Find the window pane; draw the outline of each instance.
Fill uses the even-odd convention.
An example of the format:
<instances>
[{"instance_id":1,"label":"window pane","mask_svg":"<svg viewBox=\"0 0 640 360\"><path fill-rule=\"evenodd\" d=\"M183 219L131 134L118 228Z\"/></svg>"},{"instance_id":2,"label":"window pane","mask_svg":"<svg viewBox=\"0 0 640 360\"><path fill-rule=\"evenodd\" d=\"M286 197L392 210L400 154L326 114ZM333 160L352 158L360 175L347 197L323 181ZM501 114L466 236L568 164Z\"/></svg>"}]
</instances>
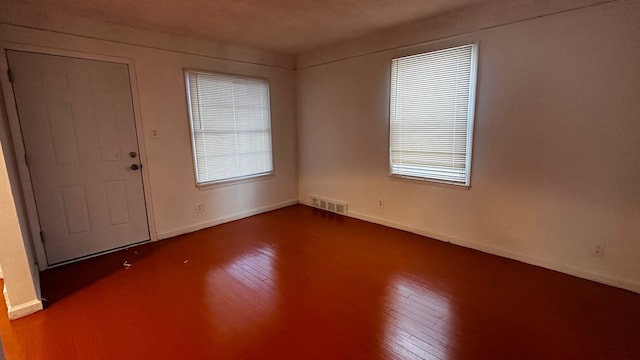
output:
<instances>
[{"instance_id":1,"label":"window pane","mask_svg":"<svg viewBox=\"0 0 640 360\"><path fill-rule=\"evenodd\" d=\"M269 86L267 80L240 77L229 75L188 71L187 78L188 88L197 183L199 184L229 180L271 173L273 169L272 161Z\"/></svg>"},{"instance_id":2,"label":"window pane","mask_svg":"<svg viewBox=\"0 0 640 360\"><path fill-rule=\"evenodd\" d=\"M392 63L392 73L390 119L390 157L392 174L436 180L468 185L470 165L470 147L472 132L475 77L476 45L472 44L443 50L394 59Z\"/></svg>"}]
</instances>

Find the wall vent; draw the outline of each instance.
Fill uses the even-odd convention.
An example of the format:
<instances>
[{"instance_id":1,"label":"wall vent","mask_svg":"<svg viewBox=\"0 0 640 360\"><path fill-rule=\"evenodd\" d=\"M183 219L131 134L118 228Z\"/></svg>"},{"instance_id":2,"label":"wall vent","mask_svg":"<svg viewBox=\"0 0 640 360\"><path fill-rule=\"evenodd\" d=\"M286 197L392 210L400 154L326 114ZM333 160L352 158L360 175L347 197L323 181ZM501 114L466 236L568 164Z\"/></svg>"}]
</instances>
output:
<instances>
[{"instance_id":1,"label":"wall vent","mask_svg":"<svg viewBox=\"0 0 640 360\"><path fill-rule=\"evenodd\" d=\"M311 196L311 207L317 208L331 212L343 215L347 215L348 206L346 203L323 198L315 196Z\"/></svg>"}]
</instances>

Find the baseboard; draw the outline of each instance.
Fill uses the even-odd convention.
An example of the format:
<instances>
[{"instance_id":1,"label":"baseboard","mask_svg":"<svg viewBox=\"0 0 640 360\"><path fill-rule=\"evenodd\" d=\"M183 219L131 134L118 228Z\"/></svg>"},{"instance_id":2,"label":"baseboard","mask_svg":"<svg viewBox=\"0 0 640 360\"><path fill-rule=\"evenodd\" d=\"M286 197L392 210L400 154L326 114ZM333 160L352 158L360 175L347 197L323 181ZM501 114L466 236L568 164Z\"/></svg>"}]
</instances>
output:
<instances>
[{"instance_id":1,"label":"baseboard","mask_svg":"<svg viewBox=\"0 0 640 360\"><path fill-rule=\"evenodd\" d=\"M640 293L640 283L582 269L563 264L553 262L509 250L480 243L443 234L435 233L403 224L353 211L349 211L347 216L361 220L406 231L441 241L450 243L490 254L499 256L556 271L577 277L628 290L633 292ZM300 204L310 206L309 202L300 200Z\"/></svg>"},{"instance_id":2,"label":"baseboard","mask_svg":"<svg viewBox=\"0 0 640 360\"><path fill-rule=\"evenodd\" d=\"M214 219L188 226L157 234L157 239L161 240L180 235L200 230L206 228L225 223L241 219L266 212L297 204L298 204L298 199L294 199L267 206L249 210Z\"/></svg>"},{"instance_id":3,"label":"baseboard","mask_svg":"<svg viewBox=\"0 0 640 360\"><path fill-rule=\"evenodd\" d=\"M12 320L27 316L43 309L42 301L35 299L28 302L19 305L13 306L8 306L8 317Z\"/></svg>"}]
</instances>

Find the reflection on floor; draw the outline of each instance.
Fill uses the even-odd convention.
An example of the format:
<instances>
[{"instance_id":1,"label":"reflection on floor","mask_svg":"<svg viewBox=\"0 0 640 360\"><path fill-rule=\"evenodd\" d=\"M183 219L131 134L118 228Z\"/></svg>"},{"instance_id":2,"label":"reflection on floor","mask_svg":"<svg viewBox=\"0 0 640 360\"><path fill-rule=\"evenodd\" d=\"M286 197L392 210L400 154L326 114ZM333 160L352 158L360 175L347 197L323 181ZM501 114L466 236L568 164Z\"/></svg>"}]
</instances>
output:
<instances>
[{"instance_id":1,"label":"reflection on floor","mask_svg":"<svg viewBox=\"0 0 640 360\"><path fill-rule=\"evenodd\" d=\"M369 223L320 212L304 206L294 206L160 242L145 245L48 271L42 274L43 294L47 299L47 310L10 323L4 314L0 318L0 327L8 359L433 359L631 359L640 354L640 295Z\"/></svg>"}]
</instances>

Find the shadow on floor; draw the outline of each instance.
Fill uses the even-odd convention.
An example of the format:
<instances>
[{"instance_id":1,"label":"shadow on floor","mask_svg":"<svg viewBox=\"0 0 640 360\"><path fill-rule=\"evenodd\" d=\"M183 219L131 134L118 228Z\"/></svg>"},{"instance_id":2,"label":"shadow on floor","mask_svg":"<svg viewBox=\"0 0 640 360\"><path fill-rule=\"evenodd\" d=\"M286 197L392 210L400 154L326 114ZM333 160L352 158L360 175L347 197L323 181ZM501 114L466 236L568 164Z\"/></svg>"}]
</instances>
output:
<instances>
[{"instance_id":1,"label":"shadow on floor","mask_svg":"<svg viewBox=\"0 0 640 360\"><path fill-rule=\"evenodd\" d=\"M134 264L151 254L152 250L151 242L124 249L111 253L50 269L44 271L40 273L41 290L43 301L43 306L46 308L80 290L91 285L108 276L125 268L125 261L129 264Z\"/></svg>"}]
</instances>

